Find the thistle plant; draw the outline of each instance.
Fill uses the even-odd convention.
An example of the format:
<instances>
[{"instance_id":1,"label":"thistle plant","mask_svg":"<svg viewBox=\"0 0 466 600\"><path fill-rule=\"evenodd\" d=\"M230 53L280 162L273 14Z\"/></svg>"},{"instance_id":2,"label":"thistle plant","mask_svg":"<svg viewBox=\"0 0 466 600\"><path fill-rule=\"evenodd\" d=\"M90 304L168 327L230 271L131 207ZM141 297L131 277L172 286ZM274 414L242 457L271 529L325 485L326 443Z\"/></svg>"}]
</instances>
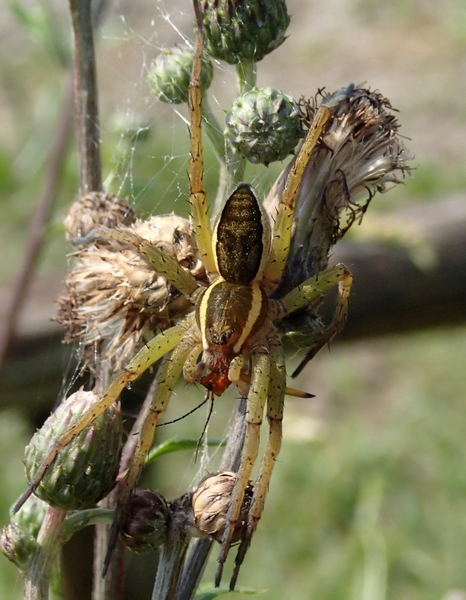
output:
<instances>
[{"instance_id":1,"label":"thistle plant","mask_svg":"<svg viewBox=\"0 0 466 600\"><path fill-rule=\"evenodd\" d=\"M68 397L32 440L26 452L26 467L30 479L44 465L42 452L83 413L92 413L92 404L101 391L97 382L117 373L129 374L128 361L156 338L156 331L167 331L193 312L192 294L181 294L166 275L165 263L180 281L194 281L202 289L210 284L190 221L174 215L141 218L128 203L100 185L101 177L95 174L81 181L83 195L71 207L65 221L67 239L73 247L73 262L58 304L57 320L65 327L65 342L78 342L81 364L95 377L95 389ZM109 513L121 511L121 520L110 531L110 550L121 540L127 548L137 551L160 550L160 559L152 597L164 600L193 598L212 544L225 538L245 432L244 401L240 407L219 471L210 474L175 500L167 500L159 490L134 490L123 509L112 499L107 510L95 507L115 486L118 493L138 451L135 442L151 410L156 378L120 456L121 426L119 409L112 406L61 450L51 467L43 472L41 482L28 490L49 504L38 533L13 520L1 537L2 551L25 572L27 581L32 581L27 598L46 598L48 581L63 541L79 528L97 520L108 521ZM315 100L297 101L281 91L256 86L257 62L284 43L290 18L283 0L219 0L215 2L203 0L197 8L206 40L206 52L201 62L202 119L216 155L220 176L214 213L243 178L248 162L265 165L290 158L263 205L274 220L290 173L300 169L299 152L313 127L317 108ZM364 213L373 196L389 183L397 184L409 170L405 149L397 134L399 126L387 99L367 89L350 85L334 94L323 94L328 118L306 161L297 195L287 264L275 294L283 295L304 280L321 272L327 265L330 249ZM159 100L174 104L187 103L193 70L194 49L186 46L165 50L153 63L147 84ZM212 59L233 64L237 74L237 93L222 123L209 107L208 92L215 70ZM320 295L310 306L281 321L282 334L297 345L307 345L323 330L318 313ZM248 527L247 516L254 501L254 485L248 481L231 542L241 541ZM81 144L81 163L89 169L93 163ZM98 122L97 115L87 115L83 125ZM101 588L95 600L109 593ZM105 568L112 563L108 553ZM249 384L247 372L242 383Z\"/></svg>"}]
</instances>

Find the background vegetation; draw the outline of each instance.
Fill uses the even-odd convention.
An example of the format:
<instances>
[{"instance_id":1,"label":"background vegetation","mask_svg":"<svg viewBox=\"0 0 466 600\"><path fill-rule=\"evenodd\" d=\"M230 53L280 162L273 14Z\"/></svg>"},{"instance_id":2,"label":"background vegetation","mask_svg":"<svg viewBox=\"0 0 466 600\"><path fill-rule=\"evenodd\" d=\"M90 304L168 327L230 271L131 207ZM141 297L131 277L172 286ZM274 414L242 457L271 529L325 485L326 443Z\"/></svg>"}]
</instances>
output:
<instances>
[{"instance_id":1,"label":"background vegetation","mask_svg":"<svg viewBox=\"0 0 466 600\"><path fill-rule=\"evenodd\" d=\"M464 600L466 596L466 557L465 382L466 330L461 326L333 345L330 353L323 351L309 366L296 385L317 394L314 401L287 400L283 451L276 467L264 517L240 577L241 585L267 590L262 597L269 599L358 600ZM376 0L288 1L292 20L287 43L259 65L259 83L280 88L296 97L313 95L319 86L334 90L352 81L380 89L400 111L402 130L415 156L416 171L404 187L376 200L370 208L384 214L408 203L430 203L457 195L465 198L466 9L462 0L380 3ZM161 46L179 41L179 35L164 16L190 37L191 4L184 0L165 6L162 1L116 2L99 30L99 71L105 175L115 171L115 184L142 211L186 210L187 127L173 110L151 98L145 83L146 68ZM69 53L67 44L68 24L64 3L25 2L0 9L0 115L2 126L0 141L0 218L2 298L6 298L23 259L30 216L40 196L63 99ZM17 331L21 338L49 330L48 318L53 315L53 298L66 267L61 219L76 192L76 155L71 149L63 165L37 275ZM34 426L55 403L59 382L54 393L38 384L20 406L13 400L23 396L7 387L0 404L0 522L6 522L8 509L25 485L21 467L22 450ZM157 466L156 485L170 498L186 490L202 467L187 455L165 457ZM21 598L21 584L12 565L0 558L0 597ZM166 437L199 434L205 416L203 412L162 433ZM216 76L217 110L228 105L233 88L232 77L221 69ZM210 435L223 435L232 406L226 398L216 404ZM134 143L120 136L129 125L149 126L147 139ZM249 178L259 190L266 190L274 174L270 171L251 171ZM172 410L181 415L196 399L180 388ZM138 589L140 562L135 565L130 597L143 597ZM212 196L216 184L214 160L206 175ZM67 359L63 359L62 376L68 378ZM372 235L363 223L359 235ZM25 380L29 368L23 363Z\"/></svg>"}]
</instances>

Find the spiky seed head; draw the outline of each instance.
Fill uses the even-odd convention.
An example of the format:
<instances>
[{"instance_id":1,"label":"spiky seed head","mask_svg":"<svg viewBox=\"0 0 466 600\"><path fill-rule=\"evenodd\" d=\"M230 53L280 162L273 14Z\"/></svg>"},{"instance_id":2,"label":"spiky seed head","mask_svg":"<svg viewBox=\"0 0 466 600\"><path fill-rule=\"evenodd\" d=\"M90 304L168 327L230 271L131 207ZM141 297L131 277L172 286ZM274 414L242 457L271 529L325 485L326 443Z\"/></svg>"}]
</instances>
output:
<instances>
[{"instance_id":1,"label":"spiky seed head","mask_svg":"<svg viewBox=\"0 0 466 600\"><path fill-rule=\"evenodd\" d=\"M299 109L292 97L272 88L255 88L237 97L226 116L225 136L230 142L234 150L253 163L262 163L266 165L272 162L285 159L294 149L302 136L301 122Z\"/></svg>"},{"instance_id":2,"label":"spiky seed head","mask_svg":"<svg viewBox=\"0 0 466 600\"><path fill-rule=\"evenodd\" d=\"M163 102L175 104L186 103L188 100L188 95L193 65L194 55L193 49L187 45L181 45L166 49L164 49L152 63L147 80L149 86L152 92ZM213 66L209 56L203 56L202 62L200 86L202 91L206 91L210 86L213 76Z\"/></svg>"},{"instance_id":3,"label":"spiky seed head","mask_svg":"<svg viewBox=\"0 0 466 600\"><path fill-rule=\"evenodd\" d=\"M202 18L206 39L208 52L212 57L226 61L230 64L247 63L260 60L283 43L290 20L285 0L229 0L202 0L201 5Z\"/></svg>"},{"instance_id":4,"label":"spiky seed head","mask_svg":"<svg viewBox=\"0 0 466 600\"><path fill-rule=\"evenodd\" d=\"M232 492L238 476L234 472L225 471L208 475L198 485L192 496L192 503L195 525L202 533L210 536L220 542L227 525L227 514L230 504ZM253 491L253 487L250 482L246 490L240 515L232 541L235 542L241 539L247 521L247 517Z\"/></svg>"},{"instance_id":5,"label":"spiky seed head","mask_svg":"<svg viewBox=\"0 0 466 600\"><path fill-rule=\"evenodd\" d=\"M147 489L137 489L132 494L129 501L125 507L123 513L119 532L121 541L130 549L139 553L151 551L155 550L165 541L170 514L168 505L164 497L158 491Z\"/></svg>"},{"instance_id":6,"label":"spiky seed head","mask_svg":"<svg viewBox=\"0 0 466 600\"><path fill-rule=\"evenodd\" d=\"M309 127L322 99L341 98L339 102L331 103L331 115L321 137L310 155L295 201L294 223L287 265L277 295L282 296L301 283L326 268L333 245L341 239L352 225L361 221L371 200L377 192L384 192L387 187L399 184L411 170L409 163L411 157L399 133L400 124L388 99L380 94L361 87L350 86L345 90L340 90L334 94L319 93L316 99L301 102L300 107L305 128ZM281 321L280 328L295 345L310 348L322 334L322 325L315 307L305 314L298 312ZM291 160L280 175L264 203L265 210L269 215L274 216L283 193L287 177L294 164Z\"/></svg>"},{"instance_id":7,"label":"spiky seed head","mask_svg":"<svg viewBox=\"0 0 466 600\"><path fill-rule=\"evenodd\" d=\"M110 371L118 370L145 342L147 335L151 336L155 330L167 328L192 308L190 300L179 294L162 275L158 273L139 256L135 246L116 242L104 244L96 242L81 246L73 255L74 264L65 281L65 290L57 300L58 309L56 320L65 326L65 342L79 341L80 356L85 362L87 367L94 371L96 361L106 360ZM205 273L189 221L175 215L155 215L146 220L138 219L129 226L119 225L119 230L133 232L161 248L197 279L205 281ZM91 209L91 218L100 216ZM80 217L80 223L89 217Z\"/></svg>"},{"instance_id":8,"label":"spiky seed head","mask_svg":"<svg viewBox=\"0 0 466 600\"><path fill-rule=\"evenodd\" d=\"M115 484L120 460L122 429L121 413L118 406L112 405L91 424L63 448L35 491L36 495L53 507L69 510L75 510L91 508L111 491ZM97 403L99 397L92 392L79 391L73 394L63 402L34 435L25 451L26 478L30 481L49 452L54 442L76 422L77 418Z\"/></svg>"},{"instance_id":9,"label":"spiky seed head","mask_svg":"<svg viewBox=\"0 0 466 600\"><path fill-rule=\"evenodd\" d=\"M133 210L126 201L113 194L107 194L103 192L91 192L77 200L72 204L64 220L67 242L73 244L76 238L83 237L87 235L91 230L100 225L113 228L119 225L124 225L128 226L136 221L136 215Z\"/></svg>"}]
</instances>

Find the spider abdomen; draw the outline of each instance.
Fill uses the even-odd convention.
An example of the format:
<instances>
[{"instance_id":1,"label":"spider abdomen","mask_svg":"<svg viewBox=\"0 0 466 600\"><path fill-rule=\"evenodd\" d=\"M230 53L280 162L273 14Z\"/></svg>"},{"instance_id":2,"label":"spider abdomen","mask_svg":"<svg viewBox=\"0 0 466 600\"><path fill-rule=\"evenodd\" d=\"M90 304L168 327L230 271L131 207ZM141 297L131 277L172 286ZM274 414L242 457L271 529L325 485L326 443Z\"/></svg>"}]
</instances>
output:
<instances>
[{"instance_id":1,"label":"spider abdomen","mask_svg":"<svg viewBox=\"0 0 466 600\"><path fill-rule=\"evenodd\" d=\"M226 202L215 228L213 243L217 266L220 275L227 281L234 284L249 284L262 272L265 261L268 255L270 243L270 227L266 216L262 210L251 187L246 184L241 184L231 195Z\"/></svg>"}]
</instances>

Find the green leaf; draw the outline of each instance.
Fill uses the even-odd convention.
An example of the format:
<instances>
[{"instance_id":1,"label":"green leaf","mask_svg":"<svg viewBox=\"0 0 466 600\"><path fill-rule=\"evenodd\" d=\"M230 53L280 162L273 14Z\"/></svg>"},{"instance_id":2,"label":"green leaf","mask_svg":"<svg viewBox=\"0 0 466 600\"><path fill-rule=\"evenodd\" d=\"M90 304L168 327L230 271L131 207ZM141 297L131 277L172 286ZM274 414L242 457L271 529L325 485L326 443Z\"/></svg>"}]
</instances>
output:
<instances>
[{"instance_id":1,"label":"green leaf","mask_svg":"<svg viewBox=\"0 0 466 600\"><path fill-rule=\"evenodd\" d=\"M195 596L195 600L213 600L219 596L229 594L233 595L238 594L248 595L265 593L267 590L260 590L249 588L240 588L230 591L228 587L224 586L218 588L214 588L212 584L208 583L209 584L202 584L199 589Z\"/></svg>"},{"instance_id":2,"label":"green leaf","mask_svg":"<svg viewBox=\"0 0 466 600\"><path fill-rule=\"evenodd\" d=\"M74 533L81 530L90 525L101 524L111 525L114 518L114 509L91 508L93 509L89 509L69 512L64 523L62 533L64 539L69 540Z\"/></svg>"},{"instance_id":3,"label":"green leaf","mask_svg":"<svg viewBox=\"0 0 466 600\"><path fill-rule=\"evenodd\" d=\"M174 439L168 440L151 449L151 450L146 458L145 462L146 466L159 457L169 453L185 450L197 450L200 441L196 438L185 438L180 440ZM211 439L206 442L209 447L217 447L226 444L225 440L217 439Z\"/></svg>"}]
</instances>

